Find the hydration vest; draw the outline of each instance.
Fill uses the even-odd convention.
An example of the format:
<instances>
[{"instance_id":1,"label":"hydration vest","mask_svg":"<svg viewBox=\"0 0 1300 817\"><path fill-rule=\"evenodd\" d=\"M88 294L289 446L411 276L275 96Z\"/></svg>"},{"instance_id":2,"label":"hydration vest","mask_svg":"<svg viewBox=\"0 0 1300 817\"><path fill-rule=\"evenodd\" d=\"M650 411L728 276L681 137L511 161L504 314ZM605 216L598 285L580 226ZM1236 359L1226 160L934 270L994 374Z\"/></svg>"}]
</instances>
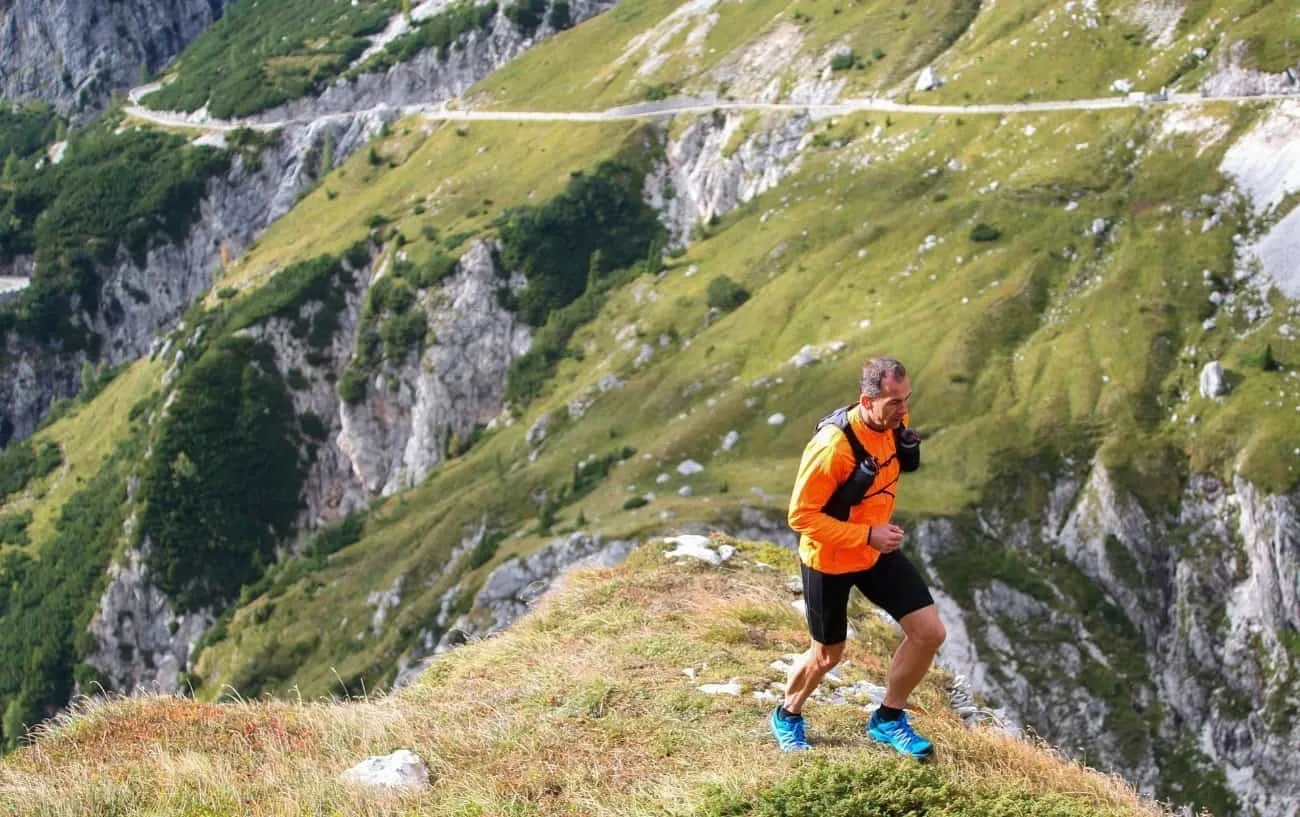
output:
<instances>
[{"instance_id":1,"label":"hydration vest","mask_svg":"<svg viewBox=\"0 0 1300 817\"><path fill-rule=\"evenodd\" d=\"M916 471L920 464L919 439L914 432L902 426L894 429L895 454L883 463L878 463L858 438L850 425L849 413L855 405L849 405L833 412L820 420L816 427L816 434L827 424L834 425L843 433L850 445L855 459L855 467L848 479L838 487L823 507L822 512L840 521L847 521L853 507L868 498L883 493L892 493L898 477L886 485L873 489L879 471L897 459L902 473Z\"/></svg>"}]
</instances>

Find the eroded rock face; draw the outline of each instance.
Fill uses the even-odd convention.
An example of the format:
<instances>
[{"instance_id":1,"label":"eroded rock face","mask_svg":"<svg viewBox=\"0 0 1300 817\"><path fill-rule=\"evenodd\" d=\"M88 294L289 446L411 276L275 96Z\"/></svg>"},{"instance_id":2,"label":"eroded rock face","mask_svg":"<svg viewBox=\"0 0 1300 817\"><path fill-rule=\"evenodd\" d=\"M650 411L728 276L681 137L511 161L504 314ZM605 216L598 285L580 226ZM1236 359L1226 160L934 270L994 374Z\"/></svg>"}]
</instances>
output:
<instances>
[{"instance_id":1,"label":"eroded rock face","mask_svg":"<svg viewBox=\"0 0 1300 817\"><path fill-rule=\"evenodd\" d=\"M8 99L42 99L65 112L94 112L100 108L113 90L126 88L140 81L141 71L156 72L220 16L232 0L124 0L108 3L85 0L14 0L0 5L0 97Z\"/></svg>"},{"instance_id":2,"label":"eroded rock face","mask_svg":"<svg viewBox=\"0 0 1300 817\"><path fill-rule=\"evenodd\" d=\"M531 329L498 303L496 292L504 284L518 288L524 283L518 275L509 284L497 271L492 242L475 242L461 259L456 272L440 288L426 292L417 305L425 310L432 341L420 356L412 355L399 367L387 367L372 380L361 403L341 406L340 449L348 459L356 479L370 495L389 495L419 483L444 456L446 442L452 434L464 440L478 422L485 424L501 412L509 366L530 347Z\"/></svg>"},{"instance_id":3,"label":"eroded rock face","mask_svg":"<svg viewBox=\"0 0 1300 817\"><path fill-rule=\"evenodd\" d=\"M684 245L696 225L721 216L775 186L784 178L797 170L801 151L812 138L809 132L812 121L808 115L796 115L764 120L748 136L743 132L748 118L742 113L699 118L689 126L678 140L668 142L664 158L646 179L646 200L661 213L661 219L669 229L672 244Z\"/></svg>"},{"instance_id":4,"label":"eroded rock face","mask_svg":"<svg viewBox=\"0 0 1300 817\"><path fill-rule=\"evenodd\" d=\"M1205 474L1190 478L1175 512L1155 517L1115 482L1105 467L1095 462L1085 480L1058 480L1038 523L981 513L979 534L959 531L946 521L924 522L916 530L917 549L946 589L942 557L952 549L969 546L973 534L1015 552L1058 553L1064 569L1021 576L1018 587L1000 578L973 576L968 607L942 590L935 596L950 632L942 657L950 667L969 676L976 691L990 696L1059 747L1087 747L1088 763L1116 770L1147 792L1169 792L1179 781L1169 766L1189 757L1199 776L1212 780L1222 771L1221 783L1247 814L1300 814L1300 756L1285 747L1300 745L1300 720L1289 714L1300 701L1294 656L1289 653L1285 634L1300 630L1300 496L1265 494L1239 477L1229 486ZM1092 584L1090 608L1070 611L1080 578Z\"/></svg>"},{"instance_id":5,"label":"eroded rock face","mask_svg":"<svg viewBox=\"0 0 1300 817\"><path fill-rule=\"evenodd\" d=\"M188 668L190 652L198 638L216 618L210 610L179 616L174 613L170 599L151 582L144 555L139 551L128 551L124 562L109 567L110 582L88 629L98 648L85 660L102 673L115 690L129 692L140 690L173 693L180 687L180 673ZM99 690L81 690L88 695Z\"/></svg>"}]
</instances>

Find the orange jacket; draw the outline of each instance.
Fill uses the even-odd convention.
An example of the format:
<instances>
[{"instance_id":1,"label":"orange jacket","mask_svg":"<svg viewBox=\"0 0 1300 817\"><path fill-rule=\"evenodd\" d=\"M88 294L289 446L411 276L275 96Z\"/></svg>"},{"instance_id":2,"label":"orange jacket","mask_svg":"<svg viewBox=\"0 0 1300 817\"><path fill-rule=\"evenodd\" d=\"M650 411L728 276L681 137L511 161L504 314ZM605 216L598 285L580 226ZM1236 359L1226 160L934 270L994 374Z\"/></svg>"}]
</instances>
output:
<instances>
[{"instance_id":1,"label":"orange jacket","mask_svg":"<svg viewBox=\"0 0 1300 817\"><path fill-rule=\"evenodd\" d=\"M825 425L805 447L794 486L787 520L792 529L800 534L799 555L804 564L823 573L838 574L864 570L873 566L880 554L866 543L870 527L890 523L901 466L895 455L895 442L892 430L874 431L865 424L859 406L849 411L850 428L879 464L884 462L865 500L851 508L848 522L837 520L821 511L834 492L851 474L856 464L850 444L841 430L832 424Z\"/></svg>"}]
</instances>

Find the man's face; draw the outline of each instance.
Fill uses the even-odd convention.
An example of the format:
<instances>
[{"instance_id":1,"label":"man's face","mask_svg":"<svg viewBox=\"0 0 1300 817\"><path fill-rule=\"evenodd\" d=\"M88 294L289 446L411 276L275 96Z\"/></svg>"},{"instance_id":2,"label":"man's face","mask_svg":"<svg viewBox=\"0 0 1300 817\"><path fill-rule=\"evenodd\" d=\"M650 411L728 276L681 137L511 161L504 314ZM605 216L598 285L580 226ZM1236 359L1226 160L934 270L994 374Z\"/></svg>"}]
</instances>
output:
<instances>
[{"instance_id":1,"label":"man's face","mask_svg":"<svg viewBox=\"0 0 1300 817\"><path fill-rule=\"evenodd\" d=\"M876 397L861 396L861 404L866 418L870 424L878 427L891 428L897 427L908 412L908 404L911 394L910 380L907 376L897 380L891 376L887 376L882 382L881 394Z\"/></svg>"}]
</instances>

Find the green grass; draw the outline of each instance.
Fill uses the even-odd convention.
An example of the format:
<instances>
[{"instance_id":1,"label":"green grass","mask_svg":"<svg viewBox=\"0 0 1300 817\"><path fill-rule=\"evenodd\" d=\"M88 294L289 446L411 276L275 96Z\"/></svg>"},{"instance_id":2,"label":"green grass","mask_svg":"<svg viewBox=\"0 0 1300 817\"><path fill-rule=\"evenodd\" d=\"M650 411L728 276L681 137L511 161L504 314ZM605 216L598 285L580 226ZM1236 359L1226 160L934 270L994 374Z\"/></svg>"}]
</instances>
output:
<instances>
[{"instance_id":1,"label":"green grass","mask_svg":"<svg viewBox=\"0 0 1300 817\"><path fill-rule=\"evenodd\" d=\"M47 476L33 481L23 494L8 498L0 507L0 512L30 512L33 519L27 531L34 542L41 543L52 533L54 521L70 496L100 468L119 440L127 435L131 407L155 390L162 373L162 364L144 359L129 366L89 403L74 406L68 414L32 437L35 444L55 443L63 453L63 465Z\"/></svg>"},{"instance_id":2,"label":"green grass","mask_svg":"<svg viewBox=\"0 0 1300 817\"><path fill-rule=\"evenodd\" d=\"M241 0L226 9L222 17L194 41L168 70L166 86L142 99L144 104L155 109L194 111L207 104L210 115L223 119L246 116L318 90L324 83L345 70L367 48L369 35L379 33L399 7L397 0L360 0L356 3L334 0L321 3L310 0Z\"/></svg>"}]
</instances>

